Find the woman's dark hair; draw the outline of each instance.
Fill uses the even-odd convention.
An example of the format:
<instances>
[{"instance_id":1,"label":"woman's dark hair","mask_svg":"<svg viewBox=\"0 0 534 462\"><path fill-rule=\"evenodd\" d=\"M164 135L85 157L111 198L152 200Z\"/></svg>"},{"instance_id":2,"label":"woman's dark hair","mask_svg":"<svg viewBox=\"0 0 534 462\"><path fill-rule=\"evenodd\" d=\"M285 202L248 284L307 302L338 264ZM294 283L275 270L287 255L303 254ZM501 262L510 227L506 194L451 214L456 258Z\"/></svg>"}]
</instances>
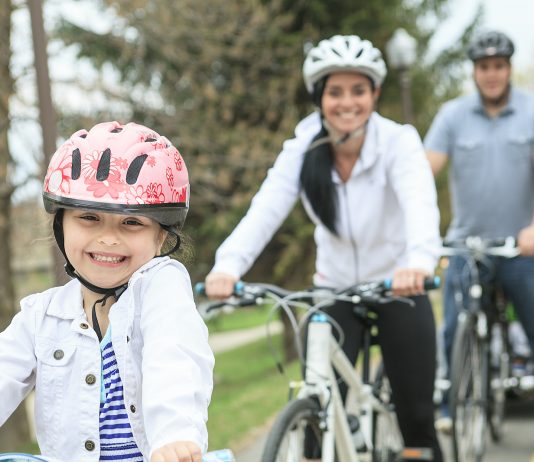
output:
<instances>
[{"instance_id":1,"label":"woman's dark hair","mask_svg":"<svg viewBox=\"0 0 534 462\"><path fill-rule=\"evenodd\" d=\"M337 213L337 199L335 186L332 180L333 155L330 143L322 143L306 152L300 174L300 180L303 190L311 205L314 212L325 226L333 233L337 235L335 224ZM313 139L312 143L320 138L327 137L328 133L323 126L320 131Z\"/></svg>"}]
</instances>

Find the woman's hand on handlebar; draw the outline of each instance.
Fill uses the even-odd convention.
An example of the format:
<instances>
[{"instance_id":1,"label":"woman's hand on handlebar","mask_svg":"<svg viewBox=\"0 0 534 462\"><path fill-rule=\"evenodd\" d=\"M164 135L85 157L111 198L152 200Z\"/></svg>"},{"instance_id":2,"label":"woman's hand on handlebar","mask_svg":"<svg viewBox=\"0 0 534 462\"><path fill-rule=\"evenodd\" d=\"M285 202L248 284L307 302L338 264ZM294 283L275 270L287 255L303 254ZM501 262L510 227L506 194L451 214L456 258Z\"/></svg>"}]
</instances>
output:
<instances>
[{"instance_id":1,"label":"woman's hand on handlebar","mask_svg":"<svg viewBox=\"0 0 534 462\"><path fill-rule=\"evenodd\" d=\"M428 271L418 268L397 268L394 273L392 287L393 295L406 297L421 294L425 292L424 287L424 278L432 276Z\"/></svg>"},{"instance_id":2,"label":"woman's hand on handlebar","mask_svg":"<svg viewBox=\"0 0 534 462\"><path fill-rule=\"evenodd\" d=\"M219 272L215 272L207 275L205 282L205 291L207 296L211 299L225 299L229 297L233 294L235 285L238 280L235 276L224 273Z\"/></svg>"}]
</instances>

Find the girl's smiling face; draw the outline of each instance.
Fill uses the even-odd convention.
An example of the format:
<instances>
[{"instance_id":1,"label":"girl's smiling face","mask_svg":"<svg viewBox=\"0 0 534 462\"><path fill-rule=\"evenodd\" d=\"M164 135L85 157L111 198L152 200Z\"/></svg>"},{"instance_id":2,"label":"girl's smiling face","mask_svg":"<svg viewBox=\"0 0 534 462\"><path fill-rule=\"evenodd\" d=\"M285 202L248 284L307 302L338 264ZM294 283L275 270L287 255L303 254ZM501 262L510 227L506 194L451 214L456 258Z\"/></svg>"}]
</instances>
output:
<instances>
[{"instance_id":1,"label":"girl's smiling face","mask_svg":"<svg viewBox=\"0 0 534 462\"><path fill-rule=\"evenodd\" d=\"M327 79L322 97L321 106L323 116L337 135L342 135L356 130L361 127L366 123L374 109L376 101L379 95L379 88L373 89L369 78L361 74L350 72L337 72L330 75Z\"/></svg>"},{"instance_id":2,"label":"girl's smiling face","mask_svg":"<svg viewBox=\"0 0 534 462\"><path fill-rule=\"evenodd\" d=\"M112 288L127 283L133 273L159 253L167 234L156 221L146 217L115 214L94 211L65 209L63 219L63 228L65 252L70 262L80 276L96 286L103 288Z\"/></svg>"}]
</instances>

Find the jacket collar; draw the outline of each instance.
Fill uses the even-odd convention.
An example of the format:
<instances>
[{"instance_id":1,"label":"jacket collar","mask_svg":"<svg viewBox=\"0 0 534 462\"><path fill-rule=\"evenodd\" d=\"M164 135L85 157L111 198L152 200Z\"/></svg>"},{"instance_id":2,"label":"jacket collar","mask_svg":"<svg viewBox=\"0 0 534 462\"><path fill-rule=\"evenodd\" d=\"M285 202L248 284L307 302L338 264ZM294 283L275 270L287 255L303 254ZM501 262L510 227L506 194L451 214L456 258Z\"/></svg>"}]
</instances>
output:
<instances>
[{"instance_id":1,"label":"jacket collar","mask_svg":"<svg viewBox=\"0 0 534 462\"><path fill-rule=\"evenodd\" d=\"M84 315L81 284L77 279L73 279L61 287L54 291L47 310L48 315L57 317L63 319L77 319ZM152 259L136 271L129 280L128 285L129 286L144 275L148 271L155 266L165 262L171 258L167 257L158 257Z\"/></svg>"},{"instance_id":2,"label":"jacket collar","mask_svg":"<svg viewBox=\"0 0 534 462\"><path fill-rule=\"evenodd\" d=\"M380 156L383 150L383 143L379 137L379 133L377 126L381 117L378 113L373 112L369 118L365 135L365 139L361 151L360 156L353 168L351 174L351 178L356 176L371 168ZM334 183L340 184L341 180L335 169L333 169L332 176Z\"/></svg>"}]
</instances>

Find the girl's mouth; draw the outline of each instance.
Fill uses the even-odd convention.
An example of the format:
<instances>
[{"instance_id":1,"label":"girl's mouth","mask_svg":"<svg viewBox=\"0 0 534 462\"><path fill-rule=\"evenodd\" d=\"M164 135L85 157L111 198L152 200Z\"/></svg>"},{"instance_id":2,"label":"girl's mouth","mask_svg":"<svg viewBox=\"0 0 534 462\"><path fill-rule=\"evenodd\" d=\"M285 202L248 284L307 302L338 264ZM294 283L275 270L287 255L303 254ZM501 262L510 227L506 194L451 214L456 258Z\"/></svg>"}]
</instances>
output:
<instances>
[{"instance_id":1,"label":"girl's mouth","mask_svg":"<svg viewBox=\"0 0 534 462\"><path fill-rule=\"evenodd\" d=\"M126 258L127 257L121 256L116 256L106 255L94 253L90 253L91 258L96 261L102 263L104 263L115 264L123 262Z\"/></svg>"}]
</instances>

